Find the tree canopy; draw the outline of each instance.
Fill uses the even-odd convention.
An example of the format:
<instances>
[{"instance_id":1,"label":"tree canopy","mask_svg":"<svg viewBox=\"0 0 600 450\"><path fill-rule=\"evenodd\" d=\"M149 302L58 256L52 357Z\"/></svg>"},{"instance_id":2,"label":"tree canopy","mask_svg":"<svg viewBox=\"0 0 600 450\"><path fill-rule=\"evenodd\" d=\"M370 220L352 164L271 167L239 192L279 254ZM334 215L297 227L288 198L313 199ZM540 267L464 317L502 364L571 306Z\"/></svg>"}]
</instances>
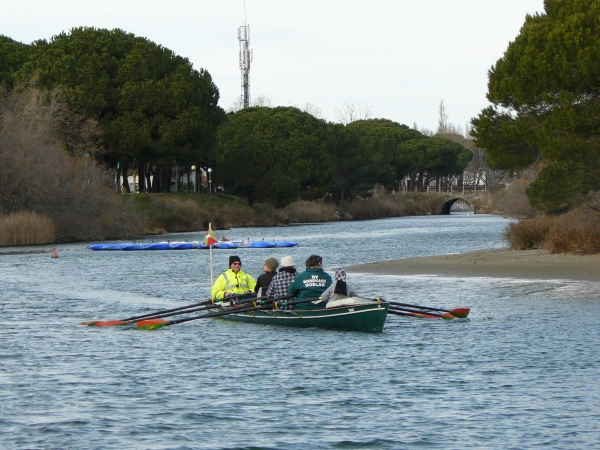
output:
<instances>
[{"instance_id":1,"label":"tree canopy","mask_svg":"<svg viewBox=\"0 0 600 450\"><path fill-rule=\"evenodd\" d=\"M600 126L597 118L600 108L600 14L600 0L544 0L545 13L527 17L519 35L509 46L502 58L489 70L488 98L492 104L472 120L476 143L487 150L489 157L488 161L496 167L518 171L540 158L549 164L532 184L527 192L532 205L548 211L557 211L570 205L590 192L600 190ZM556 189L559 184L565 189Z\"/></svg>"},{"instance_id":2,"label":"tree canopy","mask_svg":"<svg viewBox=\"0 0 600 450\"><path fill-rule=\"evenodd\" d=\"M333 177L334 171L334 162L331 156L331 130L327 123L293 107L253 107L229 114L227 123L222 126L218 133L218 149L219 178L225 187L247 199L250 205L258 201L267 201L279 206L283 206L299 198L312 199L323 196Z\"/></svg>"},{"instance_id":3,"label":"tree canopy","mask_svg":"<svg viewBox=\"0 0 600 450\"><path fill-rule=\"evenodd\" d=\"M14 75L16 71L20 69L25 62L28 54L29 47L6 36L0 35L0 87L4 87L8 89L12 88L14 81Z\"/></svg>"},{"instance_id":4,"label":"tree canopy","mask_svg":"<svg viewBox=\"0 0 600 450\"><path fill-rule=\"evenodd\" d=\"M153 42L118 29L111 30L80 27L55 36L48 42L44 40L36 41L32 46L29 60L21 70L20 77L27 78L35 75L40 86L44 89L62 85L64 98L73 112L98 119L102 132L102 142L107 162L129 164L144 162L157 167L195 164L200 167L214 164L215 130L225 118L225 112L218 106L219 92L209 73L205 69L195 70L189 60Z\"/></svg>"}]
</instances>

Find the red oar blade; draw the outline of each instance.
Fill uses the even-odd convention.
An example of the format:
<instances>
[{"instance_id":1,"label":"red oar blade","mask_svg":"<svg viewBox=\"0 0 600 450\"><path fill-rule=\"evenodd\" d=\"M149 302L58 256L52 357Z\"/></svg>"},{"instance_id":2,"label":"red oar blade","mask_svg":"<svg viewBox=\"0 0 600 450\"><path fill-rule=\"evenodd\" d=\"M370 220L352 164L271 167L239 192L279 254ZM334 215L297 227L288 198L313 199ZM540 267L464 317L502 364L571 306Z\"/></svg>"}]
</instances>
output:
<instances>
[{"instance_id":1,"label":"red oar blade","mask_svg":"<svg viewBox=\"0 0 600 450\"><path fill-rule=\"evenodd\" d=\"M469 308L456 308L449 311L450 314L457 318L467 318L468 314L469 314L470 310Z\"/></svg>"},{"instance_id":2,"label":"red oar blade","mask_svg":"<svg viewBox=\"0 0 600 450\"><path fill-rule=\"evenodd\" d=\"M438 319L442 316L438 315L431 314L425 313L413 313L415 312L411 313L413 315L420 318L431 319Z\"/></svg>"},{"instance_id":3,"label":"red oar blade","mask_svg":"<svg viewBox=\"0 0 600 450\"><path fill-rule=\"evenodd\" d=\"M94 325L100 321L88 321L86 322L81 322L80 325L83 326L96 326Z\"/></svg>"},{"instance_id":4,"label":"red oar blade","mask_svg":"<svg viewBox=\"0 0 600 450\"><path fill-rule=\"evenodd\" d=\"M99 321L94 324L94 326L99 327L119 326L129 323L122 320L111 320L107 321Z\"/></svg>"},{"instance_id":5,"label":"red oar blade","mask_svg":"<svg viewBox=\"0 0 600 450\"><path fill-rule=\"evenodd\" d=\"M145 320L141 321L136 324L138 330L146 330L150 331L159 329L165 326L170 323L169 321L161 319L148 319L150 320Z\"/></svg>"},{"instance_id":6,"label":"red oar blade","mask_svg":"<svg viewBox=\"0 0 600 450\"><path fill-rule=\"evenodd\" d=\"M431 319L440 319L441 315L432 314L413 311L404 310L398 309L398 310L390 308L389 311L390 312L394 314L407 316L411 316L420 318Z\"/></svg>"},{"instance_id":7,"label":"red oar blade","mask_svg":"<svg viewBox=\"0 0 600 450\"><path fill-rule=\"evenodd\" d=\"M441 313L441 317L446 320L452 320L456 318L452 313L446 312L442 314Z\"/></svg>"}]
</instances>

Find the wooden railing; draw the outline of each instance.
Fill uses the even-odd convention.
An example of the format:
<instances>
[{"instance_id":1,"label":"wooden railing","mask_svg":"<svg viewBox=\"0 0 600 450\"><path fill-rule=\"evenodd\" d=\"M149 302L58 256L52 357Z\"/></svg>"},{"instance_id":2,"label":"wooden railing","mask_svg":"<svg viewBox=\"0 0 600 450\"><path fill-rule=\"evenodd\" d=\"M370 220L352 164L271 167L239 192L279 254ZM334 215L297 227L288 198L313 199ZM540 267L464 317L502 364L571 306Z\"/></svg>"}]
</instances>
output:
<instances>
[{"instance_id":1,"label":"wooden railing","mask_svg":"<svg viewBox=\"0 0 600 450\"><path fill-rule=\"evenodd\" d=\"M435 194L456 196L457 197L474 196L492 194L506 187L503 185L485 185L465 184L463 185L439 186L431 186L423 187L416 186L412 189L408 190L405 186L405 192L419 192L423 193L425 192Z\"/></svg>"}]
</instances>

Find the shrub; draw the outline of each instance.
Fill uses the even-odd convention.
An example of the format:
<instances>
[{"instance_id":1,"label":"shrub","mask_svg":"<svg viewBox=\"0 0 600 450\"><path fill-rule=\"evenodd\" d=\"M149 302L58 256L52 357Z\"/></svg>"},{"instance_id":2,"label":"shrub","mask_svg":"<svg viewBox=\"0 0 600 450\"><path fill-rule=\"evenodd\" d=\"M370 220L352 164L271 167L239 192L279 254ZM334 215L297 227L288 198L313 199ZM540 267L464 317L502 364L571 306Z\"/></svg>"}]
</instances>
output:
<instances>
[{"instance_id":1,"label":"shrub","mask_svg":"<svg viewBox=\"0 0 600 450\"><path fill-rule=\"evenodd\" d=\"M523 250L534 248L542 248L551 253L562 253L593 254L600 253L600 213L589 209L581 209L559 216L540 216L533 219L522 220L509 226L505 235L512 249Z\"/></svg>"},{"instance_id":2,"label":"shrub","mask_svg":"<svg viewBox=\"0 0 600 450\"><path fill-rule=\"evenodd\" d=\"M550 230L544 243L544 248L551 253L600 254L600 215L594 211L582 209L554 218L554 224Z\"/></svg>"},{"instance_id":3,"label":"shrub","mask_svg":"<svg viewBox=\"0 0 600 450\"><path fill-rule=\"evenodd\" d=\"M338 219L339 217L334 206L320 202L299 200L288 205L284 208L285 215L287 215L290 222L300 223L317 222L324 222Z\"/></svg>"},{"instance_id":4,"label":"shrub","mask_svg":"<svg viewBox=\"0 0 600 450\"><path fill-rule=\"evenodd\" d=\"M533 219L526 219L509 225L504 235L505 239L509 242L511 249L520 250L524 250L536 248L542 248L543 243L547 236L549 231L553 224L554 218L546 216L541 216Z\"/></svg>"}]
</instances>

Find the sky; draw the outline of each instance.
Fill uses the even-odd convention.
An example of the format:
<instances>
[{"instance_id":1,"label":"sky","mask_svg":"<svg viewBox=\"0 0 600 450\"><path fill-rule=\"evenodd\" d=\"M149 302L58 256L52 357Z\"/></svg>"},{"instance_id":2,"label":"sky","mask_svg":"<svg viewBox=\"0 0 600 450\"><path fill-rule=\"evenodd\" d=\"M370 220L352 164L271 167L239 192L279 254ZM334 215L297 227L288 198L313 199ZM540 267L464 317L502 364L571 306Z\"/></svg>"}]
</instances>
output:
<instances>
[{"instance_id":1,"label":"sky","mask_svg":"<svg viewBox=\"0 0 600 450\"><path fill-rule=\"evenodd\" d=\"M527 14L543 13L543 0L311 0L54 0L24 0L9 2L5 0L0 17L0 33L23 43L46 39L75 27L117 28L149 39L189 59L196 69L204 68L210 73L220 93L220 106L227 110L241 94L241 78L237 29L246 22L250 27L250 48L254 51L250 74L250 93L252 98L267 97L274 106L304 106L309 103L319 108L323 119L337 122L345 104L371 110L372 118L384 118L408 125L436 131L441 100L450 123L465 129L468 122L487 106L487 73L518 34Z\"/></svg>"}]
</instances>

